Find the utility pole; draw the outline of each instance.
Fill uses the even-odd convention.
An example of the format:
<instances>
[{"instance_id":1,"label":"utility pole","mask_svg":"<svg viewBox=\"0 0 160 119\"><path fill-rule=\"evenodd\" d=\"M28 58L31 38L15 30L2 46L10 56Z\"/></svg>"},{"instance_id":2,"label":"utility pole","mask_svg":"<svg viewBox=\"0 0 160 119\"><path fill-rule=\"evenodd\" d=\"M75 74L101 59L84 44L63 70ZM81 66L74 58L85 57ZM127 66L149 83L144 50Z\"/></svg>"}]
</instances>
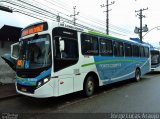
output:
<instances>
[{"instance_id":1,"label":"utility pole","mask_svg":"<svg viewBox=\"0 0 160 119\"><path fill-rule=\"evenodd\" d=\"M147 25L145 25L142 29L142 19L146 17L147 16L145 16L141 13L145 10L148 10L148 8L144 9L144 8L139 10L135 10L135 12L139 12L139 14L136 14L139 16L140 22L140 28L135 27L137 28L135 28L135 33L139 33L141 44L142 42L142 32L147 32L148 30Z\"/></svg>"},{"instance_id":2,"label":"utility pole","mask_svg":"<svg viewBox=\"0 0 160 119\"><path fill-rule=\"evenodd\" d=\"M57 22L60 22L60 18L61 20L59 13L58 14L56 20L57 18Z\"/></svg>"},{"instance_id":3,"label":"utility pole","mask_svg":"<svg viewBox=\"0 0 160 119\"><path fill-rule=\"evenodd\" d=\"M106 7L106 11L103 12L106 12L106 34L109 35L109 11L112 11L110 10L109 10L109 6L114 4L115 2L116 1L112 1L109 5L109 0L106 0L106 5L102 4L101 6L100 4L101 8Z\"/></svg>"},{"instance_id":4,"label":"utility pole","mask_svg":"<svg viewBox=\"0 0 160 119\"><path fill-rule=\"evenodd\" d=\"M73 23L75 27L76 23L77 18L76 20L76 18L77 14L78 16L80 12L76 12L76 6L73 6L73 15L69 15L72 17L73 17Z\"/></svg>"}]
</instances>

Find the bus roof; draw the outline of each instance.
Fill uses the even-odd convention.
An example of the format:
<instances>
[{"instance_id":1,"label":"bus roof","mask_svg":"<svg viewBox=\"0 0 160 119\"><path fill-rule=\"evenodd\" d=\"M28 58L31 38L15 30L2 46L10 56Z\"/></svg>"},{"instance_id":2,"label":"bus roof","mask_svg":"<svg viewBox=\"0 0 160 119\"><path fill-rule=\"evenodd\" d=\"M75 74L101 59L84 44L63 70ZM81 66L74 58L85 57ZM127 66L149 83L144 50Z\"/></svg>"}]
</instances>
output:
<instances>
[{"instance_id":1,"label":"bus roof","mask_svg":"<svg viewBox=\"0 0 160 119\"><path fill-rule=\"evenodd\" d=\"M128 39L116 38L118 37L111 36L99 31L95 30L91 28L87 29L85 29L89 27L84 28L78 27L80 26L75 26L71 24L64 23L52 21L48 21L44 22L40 22L34 23L29 25L23 29L22 30L22 31L33 26L34 26L38 24L47 23L49 28L51 24L52 26L50 27L56 27L54 26L61 27L62 27L78 31L84 33L92 35L95 35L99 37L104 37L112 39L117 40L124 42L126 42L136 44L147 46L149 46L149 45L141 43L139 43L135 41Z\"/></svg>"},{"instance_id":2,"label":"bus roof","mask_svg":"<svg viewBox=\"0 0 160 119\"><path fill-rule=\"evenodd\" d=\"M86 34L94 35L102 37L106 37L110 39L119 40L119 41L126 42L130 43L143 45L148 47L150 46L144 43L140 43L129 39L125 39L119 38L112 36L102 33L93 31L90 31Z\"/></svg>"}]
</instances>

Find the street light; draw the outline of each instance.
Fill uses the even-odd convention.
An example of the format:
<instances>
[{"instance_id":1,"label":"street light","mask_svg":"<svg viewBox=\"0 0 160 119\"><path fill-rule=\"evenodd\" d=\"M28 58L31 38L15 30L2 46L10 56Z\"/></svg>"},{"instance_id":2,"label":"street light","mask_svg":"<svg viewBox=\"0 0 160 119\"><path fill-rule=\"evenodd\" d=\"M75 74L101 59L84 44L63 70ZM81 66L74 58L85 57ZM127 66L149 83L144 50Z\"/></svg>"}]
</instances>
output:
<instances>
[{"instance_id":1,"label":"street light","mask_svg":"<svg viewBox=\"0 0 160 119\"><path fill-rule=\"evenodd\" d=\"M141 32L148 32L148 28L146 24L145 25L142 29L143 31Z\"/></svg>"},{"instance_id":2,"label":"street light","mask_svg":"<svg viewBox=\"0 0 160 119\"><path fill-rule=\"evenodd\" d=\"M36 17L22 11L16 11L4 6L0 6L0 10L11 13L16 12L29 16L40 20L45 21L43 19Z\"/></svg>"},{"instance_id":3,"label":"street light","mask_svg":"<svg viewBox=\"0 0 160 119\"><path fill-rule=\"evenodd\" d=\"M158 31L159 29L160 31L159 27L160 29L160 26L155 26L157 27L154 27L147 32L147 33L142 36L143 39L144 37L145 36L151 31L157 28Z\"/></svg>"},{"instance_id":4,"label":"street light","mask_svg":"<svg viewBox=\"0 0 160 119\"><path fill-rule=\"evenodd\" d=\"M140 35L141 44L142 43L142 39L143 37L141 35L142 32L148 32L148 27L145 23L145 26L141 28L135 27L134 32L135 33Z\"/></svg>"},{"instance_id":5,"label":"street light","mask_svg":"<svg viewBox=\"0 0 160 119\"><path fill-rule=\"evenodd\" d=\"M7 12L8 12L12 13L13 11L13 10L9 8L4 6L0 6L0 10Z\"/></svg>"}]
</instances>

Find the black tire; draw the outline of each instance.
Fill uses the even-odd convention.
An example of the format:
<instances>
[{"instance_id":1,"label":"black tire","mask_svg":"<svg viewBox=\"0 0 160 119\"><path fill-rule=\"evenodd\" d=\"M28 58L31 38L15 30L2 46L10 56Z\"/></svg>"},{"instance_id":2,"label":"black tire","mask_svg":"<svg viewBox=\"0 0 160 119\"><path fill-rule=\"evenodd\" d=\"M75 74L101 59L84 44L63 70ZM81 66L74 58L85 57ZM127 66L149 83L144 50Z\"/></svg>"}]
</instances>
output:
<instances>
[{"instance_id":1,"label":"black tire","mask_svg":"<svg viewBox=\"0 0 160 119\"><path fill-rule=\"evenodd\" d=\"M141 76L141 72L140 69L136 69L135 74L135 81L138 81L136 82L140 81Z\"/></svg>"},{"instance_id":2,"label":"black tire","mask_svg":"<svg viewBox=\"0 0 160 119\"><path fill-rule=\"evenodd\" d=\"M93 95L94 93L95 88L95 84L94 80L92 76L91 76L87 77L87 78L84 83L84 90L83 88L85 96L89 97Z\"/></svg>"}]
</instances>

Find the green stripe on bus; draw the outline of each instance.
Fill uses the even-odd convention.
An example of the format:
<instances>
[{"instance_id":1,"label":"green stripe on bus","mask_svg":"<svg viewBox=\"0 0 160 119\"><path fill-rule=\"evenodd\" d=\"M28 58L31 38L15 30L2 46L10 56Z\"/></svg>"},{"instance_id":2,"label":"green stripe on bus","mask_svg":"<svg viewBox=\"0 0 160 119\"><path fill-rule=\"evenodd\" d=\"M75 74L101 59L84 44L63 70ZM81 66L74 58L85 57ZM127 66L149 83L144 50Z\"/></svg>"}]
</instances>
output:
<instances>
[{"instance_id":1,"label":"green stripe on bus","mask_svg":"<svg viewBox=\"0 0 160 119\"><path fill-rule=\"evenodd\" d=\"M135 60L106 60L102 61L96 62L80 65L83 67L84 67L96 64L102 64L106 63L119 62L140 62L138 63L143 64L143 62Z\"/></svg>"},{"instance_id":2,"label":"green stripe on bus","mask_svg":"<svg viewBox=\"0 0 160 119\"><path fill-rule=\"evenodd\" d=\"M103 33L92 31L87 32L92 35L96 35L105 37L119 39L113 36L107 35Z\"/></svg>"}]
</instances>

